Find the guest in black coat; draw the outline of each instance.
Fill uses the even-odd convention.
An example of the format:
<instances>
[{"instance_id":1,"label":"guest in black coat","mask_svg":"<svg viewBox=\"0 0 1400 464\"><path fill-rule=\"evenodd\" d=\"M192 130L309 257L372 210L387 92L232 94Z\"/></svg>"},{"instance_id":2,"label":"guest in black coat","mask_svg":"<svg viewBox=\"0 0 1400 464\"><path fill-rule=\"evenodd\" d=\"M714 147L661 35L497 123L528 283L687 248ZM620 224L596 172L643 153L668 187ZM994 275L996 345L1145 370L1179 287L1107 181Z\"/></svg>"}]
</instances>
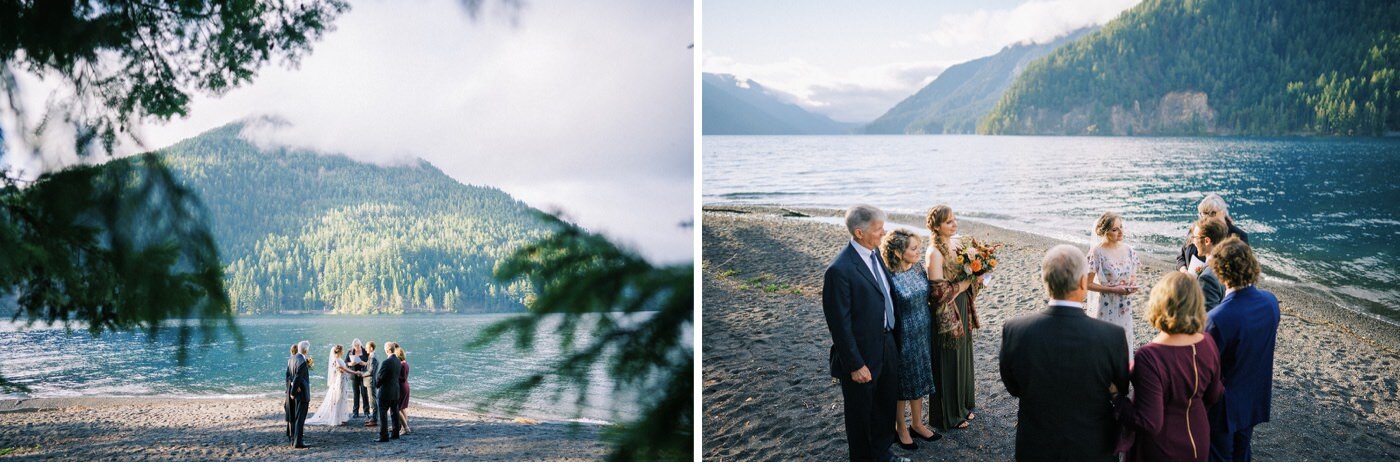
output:
<instances>
[{"instance_id":1,"label":"guest in black coat","mask_svg":"<svg viewBox=\"0 0 1400 464\"><path fill-rule=\"evenodd\" d=\"M289 394L284 396L284 408L286 425L286 436L290 442L293 436L294 403L291 397L289 388ZM288 365L290 366L298 353L298 345L293 343L290 347ZM290 385L292 374L290 368L287 373L287 381Z\"/></svg>"},{"instance_id":2,"label":"guest in black coat","mask_svg":"<svg viewBox=\"0 0 1400 464\"><path fill-rule=\"evenodd\" d=\"M1020 399L1018 414L1015 457L1019 461L1113 461L1118 429L1112 405L1113 393L1128 389L1128 349L1121 327L1089 317L1083 309L1087 288L1087 261L1083 252L1071 245L1060 245L1050 249L1042 263L1044 280L1051 296L1047 310L1014 318L1003 325L1003 337L999 363L1002 380L1010 394Z\"/></svg>"},{"instance_id":3,"label":"guest in black coat","mask_svg":"<svg viewBox=\"0 0 1400 464\"><path fill-rule=\"evenodd\" d=\"M898 318L894 312L890 276L878 256L878 246L884 234L885 213L873 206L859 205L848 209L845 222L852 238L825 271L822 296L824 315L833 340L829 359L830 375L840 380L850 461L875 461L908 460L891 454L889 450L895 439L895 408L898 398L898 354L893 331Z\"/></svg>"},{"instance_id":4,"label":"guest in black coat","mask_svg":"<svg viewBox=\"0 0 1400 464\"><path fill-rule=\"evenodd\" d=\"M303 441L303 436L310 400L310 387L309 376L310 364L307 354L309 350L309 341L303 341L298 344L298 354L288 360L287 377L287 396L292 403L292 431L295 448L306 448Z\"/></svg>"},{"instance_id":5,"label":"guest in black coat","mask_svg":"<svg viewBox=\"0 0 1400 464\"><path fill-rule=\"evenodd\" d=\"M391 356L386 356L385 360L378 366L375 385L378 390L377 404L378 408L379 432L379 442L384 442L390 439L398 439L401 426L398 415L400 396L400 382L402 366L398 358ZM389 434L389 424L392 420L392 434ZM391 341L386 346L392 345Z\"/></svg>"}]
</instances>

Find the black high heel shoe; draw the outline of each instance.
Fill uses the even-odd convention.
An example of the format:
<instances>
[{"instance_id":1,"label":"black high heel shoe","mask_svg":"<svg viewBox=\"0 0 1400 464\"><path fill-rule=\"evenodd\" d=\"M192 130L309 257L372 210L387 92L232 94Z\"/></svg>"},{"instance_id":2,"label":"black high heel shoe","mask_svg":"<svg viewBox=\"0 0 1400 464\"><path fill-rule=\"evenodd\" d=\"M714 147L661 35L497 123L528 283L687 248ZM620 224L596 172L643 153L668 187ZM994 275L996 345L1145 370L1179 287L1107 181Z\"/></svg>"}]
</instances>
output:
<instances>
[{"instance_id":1,"label":"black high heel shoe","mask_svg":"<svg viewBox=\"0 0 1400 464\"><path fill-rule=\"evenodd\" d=\"M942 434L935 431L930 430L933 435L926 437L921 435L916 432L911 432L911 437L917 437L925 441L930 442L936 441L942 438Z\"/></svg>"},{"instance_id":2,"label":"black high heel shoe","mask_svg":"<svg viewBox=\"0 0 1400 464\"><path fill-rule=\"evenodd\" d=\"M897 437L896 443L900 448L911 451L916 450L920 447L911 440L911 442L907 444L902 442L899 442Z\"/></svg>"}]
</instances>

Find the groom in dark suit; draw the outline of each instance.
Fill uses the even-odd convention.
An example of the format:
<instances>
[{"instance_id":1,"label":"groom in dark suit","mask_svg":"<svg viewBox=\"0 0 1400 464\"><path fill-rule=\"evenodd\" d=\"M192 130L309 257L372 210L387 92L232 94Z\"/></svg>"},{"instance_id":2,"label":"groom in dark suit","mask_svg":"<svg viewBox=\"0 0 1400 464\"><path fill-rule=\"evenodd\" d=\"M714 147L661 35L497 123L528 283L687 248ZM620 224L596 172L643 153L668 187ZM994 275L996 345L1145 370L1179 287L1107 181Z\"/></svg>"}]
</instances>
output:
<instances>
[{"instance_id":1,"label":"groom in dark suit","mask_svg":"<svg viewBox=\"0 0 1400 464\"><path fill-rule=\"evenodd\" d=\"M379 427L379 437L378 442L385 442L391 439L398 439L401 425L398 416L398 412L400 397L400 383L402 367L398 358L390 355L380 363L375 380L375 385L377 389L377 408ZM388 434L389 421L392 421L392 435ZM386 349L393 346L392 341L386 344Z\"/></svg>"},{"instance_id":2,"label":"groom in dark suit","mask_svg":"<svg viewBox=\"0 0 1400 464\"><path fill-rule=\"evenodd\" d=\"M1019 399L1014 458L1019 461L1116 461L1114 451L1119 432L1112 404L1113 392L1127 393L1129 381L1128 350L1122 327L1089 317L1085 312L1084 301L1087 290L1087 261L1083 252L1071 245L1059 245L1048 251L1042 263L1043 278L1051 298L1047 310L1017 317L1004 323L999 363L1002 380L1008 392Z\"/></svg>"},{"instance_id":3,"label":"groom in dark suit","mask_svg":"<svg viewBox=\"0 0 1400 464\"><path fill-rule=\"evenodd\" d=\"M309 367L307 363L306 353L309 349L309 342L303 341L298 344L299 353L289 359L286 376L288 398L292 403L291 427L295 448L306 448L303 441L304 424L306 420L310 401Z\"/></svg>"},{"instance_id":4,"label":"groom in dark suit","mask_svg":"<svg viewBox=\"0 0 1400 464\"><path fill-rule=\"evenodd\" d=\"M830 375L840 380L844 405L846 431L851 461L908 461L892 454L889 449L895 438L895 411L898 383L898 356L893 334L896 318L890 292L891 280L878 255L877 247L884 234L885 213L874 206L858 205L847 210L846 225L853 238L825 271L822 293L823 310L833 342L830 355Z\"/></svg>"}]
</instances>

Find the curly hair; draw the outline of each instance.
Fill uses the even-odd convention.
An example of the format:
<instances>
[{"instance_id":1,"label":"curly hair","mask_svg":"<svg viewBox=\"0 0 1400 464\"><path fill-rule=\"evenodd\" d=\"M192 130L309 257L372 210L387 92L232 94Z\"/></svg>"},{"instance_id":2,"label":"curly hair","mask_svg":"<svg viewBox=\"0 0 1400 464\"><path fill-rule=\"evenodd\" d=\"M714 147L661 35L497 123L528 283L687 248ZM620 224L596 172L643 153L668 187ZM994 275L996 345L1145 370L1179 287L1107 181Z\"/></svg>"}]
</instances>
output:
<instances>
[{"instance_id":1,"label":"curly hair","mask_svg":"<svg viewBox=\"0 0 1400 464\"><path fill-rule=\"evenodd\" d=\"M899 269L904 263L902 258L903 254L913 243L917 243L919 237L913 233L905 229L898 229L885 235L880 245L881 255L887 268L893 271Z\"/></svg>"},{"instance_id":2,"label":"curly hair","mask_svg":"<svg viewBox=\"0 0 1400 464\"><path fill-rule=\"evenodd\" d=\"M945 258L950 257L952 253L949 242L938 233L937 228L948 220L953 214L952 208L944 204L940 204L930 208L926 216L926 226L932 234L932 240L936 248L942 253Z\"/></svg>"},{"instance_id":3,"label":"curly hair","mask_svg":"<svg viewBox=\"0 0 1400 464\"><path fill-rule=\"evenodd\" d=\"M1147 305L1146 320L1151 326L1169 334L1196 334L1204 330L1207 317L1205 312L1203 291L1196 280L1179 271L1174 271L1168 273L1153 286Z\"/></svg>"},{"instance_id":4,"label":"curly hair","mask_svg":"<svg viewBox=\"0 0 1400 464\"><path fill-rule=\"evenodd\" d=\"M1098 237L1105 237L1115 222L1119 222L1123 218L1118 214L1110 211L1102 214L1096 222L1094 232Z\"/></svg>"},{"instance_id":5,"label":"curly hair","mask_svg":"<svg viewBox=\"0 0 1400 464\"><path fill-rule=\"evenodd\" d=\"M1211 254L1210 265L1223 284L1230 288L1240 288L1257 283L1261 272L1261 268L1248 244L1233 236L1226 239L1213 249Z\"/></svg>"}]
</instances>

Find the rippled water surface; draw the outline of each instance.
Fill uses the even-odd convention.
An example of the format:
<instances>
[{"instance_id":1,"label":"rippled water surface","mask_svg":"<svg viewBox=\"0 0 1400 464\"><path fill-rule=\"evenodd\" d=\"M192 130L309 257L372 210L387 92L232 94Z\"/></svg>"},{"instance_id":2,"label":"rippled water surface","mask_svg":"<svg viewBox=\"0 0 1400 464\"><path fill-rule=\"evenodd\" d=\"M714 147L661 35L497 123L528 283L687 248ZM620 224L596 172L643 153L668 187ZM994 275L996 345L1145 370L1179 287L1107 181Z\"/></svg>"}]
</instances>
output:
<instances>
[{"instance_id":1,"label":"rippled water surface","mask_svg":"<svg viewBox=\"0 0 1400 464\"><path fill-rule=\"evenodd\" d=\"M237 350L230 337L205 349L192 347L185 365L176 363L173 334L164 334L151 342L143 333L109 333L95 338L80 330L67 334L62 328L22 327L8 322L0 323L0 375L30 387L35 397L78 396L279 396L284 387L284 373L290 345L300 340L310 340L317 367L310 372L314 395L324 395L327 377L325 359L334 343L349 346L353 338L378 341L381 360L383 342L391 340L403 343L410 366L411 401L471 409L479 399L530 373L544 369L559 353L559 335L544 329L537 336L534 350L517 351L509 339L486 348L468 349L465 342L473 340L484 327L509 315L419 315L399 317L337 316L279 316L238 318L237 324L245 339L244 350ZM588 401L583 406L583 419L607 421L630 418L638 412L633 400L613 398L613 383L601 368L593 372ZM543 393L527 398L520 415L548 419L572 419L578 403L572 393L555 399ZM615 406L621 414L615 418L608 413ZM499 407L486 412L503 412Z\"/></svg>"},{"instance_id":2,"label":"rippled water surface","mask_svg":"<svg viewBox=\"0 0 1400 464\"><path fill-rule=\"evenodd\" d=\"M843 208L855 203L870 203L893 211L923 214L933 204L948 203L961 217L1088 244L1094 220L1107 209L1125 214L1127 239L1140 249L1167 259L1174 258L1196 213L1196 205L1206 193L1219 193L1229 202L1231 214L1246 232L1264 264L1267 277L1308 285L1335 295L1345 306L1396 323L1400 313L1400 139L1135 138L938 136L705 136L703 140L703 201L707 204L765 204Z\"/></svg>"}]
</instances>

